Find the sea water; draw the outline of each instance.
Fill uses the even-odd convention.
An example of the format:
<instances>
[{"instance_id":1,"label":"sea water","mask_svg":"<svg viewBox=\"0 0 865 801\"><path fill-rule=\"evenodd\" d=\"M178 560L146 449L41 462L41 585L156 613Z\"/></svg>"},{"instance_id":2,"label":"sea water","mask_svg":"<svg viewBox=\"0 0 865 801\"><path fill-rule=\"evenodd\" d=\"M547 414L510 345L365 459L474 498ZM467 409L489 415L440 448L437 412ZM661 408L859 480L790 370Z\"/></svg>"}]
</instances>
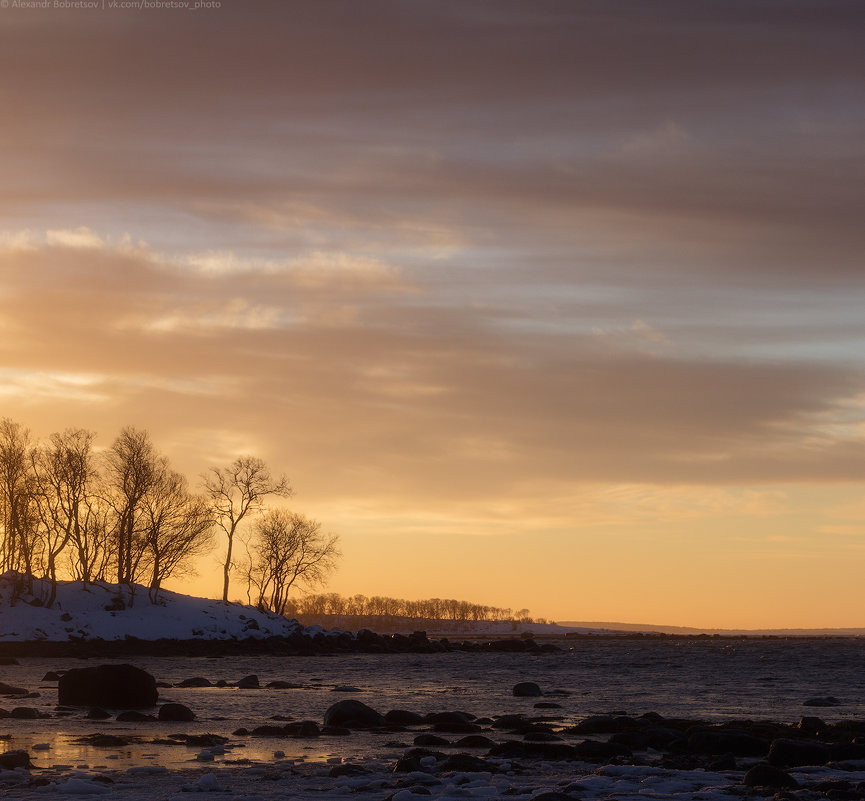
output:
<instances>
[{"instance_id":1,"label":"sea water","mask_svg":"<svg viewBox=\"0 0 865 801\"><path fill-rule=\"evenodd\" d=\"M143 656L121 660L21 658L19 665L0 667L0 681L41 693L37 699L0 699L0 707L33 706L48 717L38 720L0 719L0 734L7 749L43 747L32 752L36 763L105 763L109 758L127 765L152 763L171 766L194 761L201 749L152 744L172 733L213 733L230 738L226 753L215 755L215 761L272 758L273 750L283 750L288 759L396 758L412 733L355 733L348 737L323 737L313 741L231 736L235 730L274 723L272 717L321 721L326 709L341 698L357 698L380 712L398 708L423 713L459 710L480 717L513 713L554 715L565 726L591 715L614 711L636 716L652 710L666 717L683 717L717 721L744 718L794 722L805 715L818 715L827 721L865 716L865 639L735 639L705 638L683 639L630 638L559 641L562 652L535 655L523 653L347 654L307 657L154 658ZM175 701L191 707L198 717L194 723L130 723L86 720L83 711L63 716L58 713L56 684L41 681L46 672L120 661L144 668L160 682L174 685L191 676L233 682L255 673L263 688L160 688L160 702ZM98 749L78 742L82 736L98 732L116 734L133 740L126 749ZM548 695L544 698L518 698L511 695L514 683L533 680ZM808 699L830 696L837 698L838 706L816 708L804 705ZM286 681L299 686L294 689L266 689L270 681ZM558 703L560 709L535 709L538 701ZM355 691L333 689L351 686Z\"/></svg>"}]
</instances>

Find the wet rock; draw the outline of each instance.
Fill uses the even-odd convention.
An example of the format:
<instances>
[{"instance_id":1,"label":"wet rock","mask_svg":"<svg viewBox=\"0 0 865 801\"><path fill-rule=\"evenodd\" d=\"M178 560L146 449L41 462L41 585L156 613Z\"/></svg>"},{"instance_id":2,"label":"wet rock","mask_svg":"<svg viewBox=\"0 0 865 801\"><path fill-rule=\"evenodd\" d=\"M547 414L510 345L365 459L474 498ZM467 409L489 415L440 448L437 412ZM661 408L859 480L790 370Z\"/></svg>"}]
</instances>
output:
<instances>
[{"instance_id":1,"label":"wet rock","mask_svg":"<svg viewBox=\"0 0 865 801\"><path fill-rule=\"evenodd\" d=\"M177 703L166 703L159 708L158 717L159 721L171 721L190 722L195 720L196 715L190 708L183 704Z\"/></svg>"},{"instance_id":2,"label":"wet rock","mask_svg":"<svg viewBox=\"0 0 865 801\"><path fill-rule=\"evenodd\" d=\"M143 713L133 710L128 710L118 714L115 719L121 722L153 722L157 720L154 716Z\"/></svg>"},{"instance_id":3,"label":"wet rock","mask_svg":"<svg viewBox=\"0 0 865 801\"><path fill-rule=\"evenodd\" d=\"M460 753L448 756L439 768L443 771L476 772L486 772L493 773L498 771L498 767L489 761L464 753Z\"/></svg>"},{"instance_id":4,"label":"wet rock","mask_svg":"<svg viewBox=\"0 0 865 801\"><path fill-rule=\"evenodd\" d=\"M330 726L326 725L320 728L323 736L351 736L351 731L349 728L341 726Z\"/></svg>"},{"instance_id":5,"label":"wet rock","mask_svg":"<svg viewBox=\"0 0 865 801\"><path fill-rule=\"evenodd\" d=\"M384 715L385 721L389 724L407 726L420 725L425 722L425 718L417 713L405 710L390 710Z\"/></svg>"},{"instance_id":6,"label":"wet rock","mask_svg":"<svg viewBox=\"0 0 865 801\"><path fill-rule=\"evenodd\" d=\"M324 725L329 726L342 726L350 729L355 728L369 728L382 726L386 724L385 717L362 702L353 699L347 699L338 702L327 709L324 715Z\"/></svg>"},{"instance_id":7,"label":"wet rock","mask_svg":"<svg viewBox=\"0 0 865 801\"><path fill-rule=\"evenodd\" d=\"M551 761L573 761L577 759L577 753L574 746L556 743L535 743L515 741L507 741L493 746L488 753L488 756L509 759L541 759Z\"/></svg>"},{"instance_id":8,"label":"wet rock","mask_svg":"<svg viewBox=\"0 0 865 801\"><path fill-rule=\"evenodd\" d=\"M543 694L539 685L533 682L519 682L512 689L513 696L518 697L537 697L543 695Z\"/></svg>"},{"instance_id":9,"label":"wet rock","mask_svg":"<svg viewBox=\"0 0 865 801\"><path fill-rule=\"evenodd\" d=\"M719 755L729 753L739 756L765 757L769 750L769 742L742 731L734 730L700 729L691 733L687 740L687 748L692 753Z\"/></svg>"},{"instance_id":10,"label":"wet rock","mask_svg":"<svg viewBox=\"0 0 865 801\"><path fill-rule=\"evenodd\" d=\"M622 758L630 759L633 755L630 749L625 746L616 743L591 740L585 740L575 745L575 751L578 759L595 763L606 763L612 760Z\"/></svg>"},{"instance_id":11,"label":"wet rock","mask_svg":"<svg viewBox=\"0 0 865 801\"><path fill-rule=\"evenodd\" d=\"M539 709L560 709L563 707L559 704L554 702L539 702L534 704L534 708Z\"/></svg>"},{"instance_id":12,"label":"wet rock","mask_svg":"<svg viewBox=\"0 0 865 801\"><path fill-rule=\"evenodd\" d=\"M779 738L773 741L769 750L768 761L771 766L780 767L813 766L825 765L829 761L830 753L826 745L814 741L802 740L796 740Z\"/></svg>"},{"instance_id":13,"label":"wet rock","mask_svg":"<svg viewBox=\"0 0 865 801\"><path fill-rule=\"evenodd\" d=\"M304 721L297 725L297 732L295 736L302 738L316 738L321 736L321 730L317 723L313 721Z\"/></svg>"},{"instance_id":14,"label":"wet rock","mask_svg":"<svg viewBox=\"0 0 865 801\"><path fill-rule=\"evenodd\" d=\"M865 742L854 742L850 743L835 743L829 745L830 760L834 762L847 761L865 761Z\"/></svg>"},{"instance_id":15,"label":"wet rock","mask_svg":"<svg viewBox=\"0 0 865 801\"><path fill-rule=\"evenodd\" d=\"M258 676L253 674L245 677L239 680L236 685L238 689L259 689L260 687Z\"/></svg>"},{"instance_id":16,"label":"wet rock","mask_svg":"<svg viewBox=\"0 0 865 801\"><path fill-rule=\"evenodd\" d=\"M433 732L460 734L467 734L481 731L483 729L478 725L473 723L453 721L455 722L441 722L433 724Z\"/></svg>"},{"instance_id":17,"label":"wet rock","mask_svg":"<svg viewBox=\"0 0 865 801\"><path fill-rule=\"evenodd\" d=\"M11 710L9 717L14 719L31 720L39 719L41 716L37 709L28 707L16 707Z\"/></svg>"},{"instance_id":18,"label":"wet rock","mask_svg":"<svg viewBox=\"0 0 865 801\"><path fill-rule=\"evenodd\" d=\"M57 682L60 678L60 674L54 671L48 671L42 678L42 682Z\"/></svg>"},{"instance_id":19,"label":"wet rock","mask_svg":"<svg viewBox=\"0 0 865 801\"><path fill-rule=\"evenodd\" d=\"M495 719L491 726L493 729L515 730L525 725L528 721L523 715L515 714L510 714L501 716Z\"/></svg>"},{"instance_id":20,"label":"wet rock","mask_svg":"<svg viewBox=\"0 0 865 801\"><path fill-rule=\"evenodd\" d=\"M337 685L332 688L331 692L359 693L364 691L360 688L349 685Z\"/></svg>"},{"instance_id":21,"label":"wet rock","mask_svg":"<svg viewBox=\"0 0 865 801\"><path fill-rule=\"evenodd\" d=\"M728 753L712 761L707 764L707 770L714 772L730 771L738 769L735 756L731 753Z\"/></svg>"},{"instance_id":22,"label":"wet rock","mask_svg":"<svg viewBox=\"0 0 865 801\"><path fill-rule=\"evenodd\" d=\"M177 684L177 687L184 688L200 688L213 686L211 681L203 677L192 677L183 680Z\"/></svg>"},{"instance_id":23,"label":"wet rock","mask_svg":"<svg viewBox=\"0 0 865 801\"><path fill-rule=\"evenodd\" d=\"M473 734L461 738L454 743L455 746L461 748L484 748L489 749L495 745L494 741L482 735ZM416 742L415 744L421 744Z\"/></svg>"},{"instance_id":24,"label":"wet rock","mask_svg":"<svg viewBox=\"0 0 865 801\"><path fill-rule=\"evenodd\" d=\"M447 740L430 733L424 733L415 737L413 741L414 745L419 746L446 746L451 743Z\"/></svg>"},{"instance_id":25,"label":"wet rock","mask_svg":"<svg viewBox=\"0 0 865 801\"><path fill-rule=\"evenodd\" d=\"M413 773L421 770L421 766L419 760L413 756L403 756L395 763L393 770L394 773Z\"/></svg>"},{"instance_id":26,"label":"wet rock","mask_svg":"<svg viewBox=\"0 0 865 801\"><path fill-rule=\"evenodd\" d=\"M0 695L25 695L28 693L28 689L17 687L0 682Z\"/></svg>"},{"instance_id":27,"label":"wet rock","mask_svg":"<svg viewBox=\"0 0 865 801\"><path fill-rule=\"evenodd\" d=\"M750 787L765 787L775 789L794 789L799 787L798 782L788 773L778 768L765 763L759 763L747 771L743 779L743 785Z\"/></svg>"},{"instance_id":28,"label":"wet rock","mask_svg":"<svg viewBox=\"0 0 865 801\"><path fill-rule=\"evenodd\" d=\"M0 754L0 767L4 770L13 770L20 767L28 769L33 767L28 752L21 750L16 750Z\"/></svg>"},{"instance_id":29,"label":"wet rock","mask_svg":"<svg viewBox=\"0 0 865 801\"><path fill-rule=\"evenodd\" d=\"M801 717L796 727L801 731L810 735L814 736L822 732L826 729L826 725L824 721L818 717L811 716Z\"/></svg>"},{"instance_id":30,"label":"wet rock","mask_svg":"<svg viewBox=\"0 0 865 801\"><path fill-rule=\"evenodd\" d=\"M96 747L124 747L130 745L131 741L123 737L115 735L99 733L79 738L77 742L81 744L90 745Z\"/></svg>"},{"instance_id":31,"label":"wet rock","mask_svg":"<svg viewBox=\"0 0 865 801\"><path fill-rule=\"evenodd\" d=\"M355 776L364 775L370 773L367 769L360 765L344 763L332 767L328 774L331 778L337 778L347 776Z\"/></svg>"},{"instance_id":32,"label":"wet rock","mask_svg":"<svg viewBox=\"0 0 865 801\"><path fill-rule=\"evenodd\" d=\"M303 685L298 684L280 680L275 681L271 681L265 686L270 689L302 689Z\"/></svg>"},{"instance_id":33,"label":"wet rock","mask_svg":"<svg viewBox=\"0 0 865 801\"><path fill-rule=\"evenodd\" d=\"M212 747L225 744L229 738L211 733L205 733L196 735L185 735L183 738L188 745L200 747Z\"/></svg>"},{"instance_id":34,"label":"wet rock","mask_svg":"<svg viewBox=\"0 0 865 801\"><path fill-rule=\"evenodd\" d=\"M112 716L108 711L98 707L92 707L88 712L85 719L97 720L106 719Z\"/></svg>"},{"instance_id":35,"label":"wet rock","mask_svg":"<svg viewBox=\"0 0 865 801\"><path fill-rule=\"evenodd\" d=\"M82 706L100 706L112 708L139 708L155 706L158 698L158 694L154 677L145 671L128 664L104 665L70 670L60 677L58 685L59 703L63 705Z\"/></svg>"}]
</instances>

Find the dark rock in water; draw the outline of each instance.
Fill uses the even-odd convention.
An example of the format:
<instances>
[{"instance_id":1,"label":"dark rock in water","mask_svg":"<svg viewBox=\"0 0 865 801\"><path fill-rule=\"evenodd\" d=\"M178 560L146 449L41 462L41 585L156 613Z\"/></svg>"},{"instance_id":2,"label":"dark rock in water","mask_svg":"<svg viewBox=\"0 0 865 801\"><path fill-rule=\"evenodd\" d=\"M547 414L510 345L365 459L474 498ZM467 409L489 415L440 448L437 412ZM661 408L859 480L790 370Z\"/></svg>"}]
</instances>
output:
<instances>
[{"instance_id":1,"label":"dark rock in water","mask_svg":"<svg viewBox=\"0 0 865 801\"><path fill-rule=\"evenodd\" d=\"M250 735L250 731L244 727L240 727L232 732L232 736L241 737Z\"/></svg>"},{"instance_id":2,"label":"dark rock in water","mask_svg":"<svg viewBox=\"0 0 865 801\"><path fill-rule=\"evenodd\" d=\"M0 695L25 695L28 693L28 689L17 687L0 682Z\"/></svg>"},{"instance_id":3,"label":"dark rock in water","mask_svg":"<svg viewBox=\"0 0 865 801\"><path fill-rule=\"evenodd\" d=\"M816 735L824 731L826 727L826 725L824 721L818 717L811 716L807 716L800 719L797 725L798 729L810 735Z\"/></svg>"},{"instance_id":4,"label":"dark rock in water","mask_svg":"<svg viewBox=\"0 0 865 801\"><path fill-rule=\"evenodd\" d=\"M494 741L482 735L473 734L461 738L453 744L460 748L484 748L489 749L495 745ZM418 746L420 743L415 742Z\"/></svg>"},{"instance_id":5,"label":"dark rock in water","mask_svg":"<svg viewBox=\"0 0 865 801\"><path fill-rule=\"evenodd\" d=\"M728 753L713 761L707 764L707 769L712 772L731 771L736 770L737 766L736 759L732 753Z\"/></svg>"},{"instance_id":6,"label":"dark rock in water","mask_svg":"<svg viewBox=\"0 0 865 801\"><path fill-rule=\"evenodd\" d=\"M254 727L254 729L249 733L253 736L272 737L284 737L288 734L284 726L265 725Z\"/></svg>"},{"instance_id":7,"label":"dark rock in water","mask_svg":"<svg viewBox=\"0 0 865 801\"><path fill-rule=\"evenodd\" d=\"M303 721L298 726L298 730L296 736L302 738L316 738L321 736L321 730L317 723L313 721Z\"/></svg>"},{"instance_id":8,"label":"dark rock in water","mask_svg":"<svg viewBox=\"0 0 865 801\"><path fill-rule=\"evenodd\" d=\"M751 787L766 787L774 789L794 789L799 787L798 782L788 773L765 763L759 763L747 771L743 779L743 785Z\"/></svg>"},{"instance_id":9,"label":"dark rock in water","mask_svg":"<svg viewBox=\"0 0 865 801\"><path fill-rule=\"evenodd\" d=\"M543 694L538 684L531 682L520 682L515 685L512 690L513 696L520 697L535 697L542 696Z\"/></svg>"},{"instance_id":10,"label":"dark rock in water","mask_svg":"<svg viewBox=\"0 0 865 801\"><path fill-rule=\"evenodd\" d=\"M0 767L4 770L13 770L20 767L27 769L33 767L28 752L21 750L16 750L0 754Z\"/></svg>"},{"instance_id":11,"label":"dark rock in water","mask_svg":"<svg viewBox=\"0 0 865 801\"><path fill-rule=\"evenodd\" d=\"M63 705L82 706L100 706L112 708L141 708L154 706L159 698L154 677L145 671L128 664L120 665L105 665L70 670L60 677L58 687L59 703Z\"/></svg>"},{"instance_id":12,"label":"dark rock in water","mask_svg":"<svg viewBox=\"0 0 865 801\"><path fill-rule=\"evenodd\" d=\"M130 741L123 737L114 735L99 733L79 738L76 742L97 747L124 747L129 745Z\"/></svg>"},{"instance_id":13,"label":"dark rock in water","mask_svg":"<svg viewBox=\"0 0 865 801\"><path fill-rule=\"evenodd\" d=\"M623 730L616 718L610 715L593 715L584 719L568 729L568 733L589 734L612 733Z\"/></svg>"},{"instance_id":14,"label":"dark rock in water","mask_svg":"<svg viewBox=\"0 0 865 801\"><path fill-rule=\"evenodd\" d=\"M537 709L560 709L563 707L559 704L554 702L539 702L532 705Z\"/></svg>"},{"instance_id":15,"label":"dark rock in water","mask_svg":"<svg viewBox=\"0 0 865 801\"><path fill-rule=\"evenodd\" d=\"M236 685L238 689L259 689L260 687L259 680L257 675L249 675L239 680Z\"/></svg>"},{"instance_id":16,"label":"dark rock in water","mask_svg":"<svg viewBox=\"0 0 865 801\"><path fill-rule=\"evenodd\" d=\"M351 731L349 728L341 726L330 726L326 725L321 728L322 735L327 736L351 736Z\"/></svg>"},{"instance_id":17,"label":"dark rock in water","mask_svg":"<svg viewBox=\"0 0 865 801\"><path fill-rule=\"evenodd\" d=\"M524 740L534 742L551 742L562 741L563 738L558 735L548 731L529 731L524 736Z\"/></svg>"},{"instance_id":18,"label":"dark rock in water","mask_svg":"<svg viewBox=\"0 0 865 801\"><path fill-rule=\"evenodd\" d=\"M270 689L302 689L303 685L298 684L280 680L275 681L271 681L265 686Z\"/></svg>"},{"instance_id":19,"label":"dark rock in water","mask_svg":"<svg viewBox=\"0 0 865 801\"><path fill-rule=\"evenodd\" d=\"M161 721L172 721L189 722L195 720L195 713L188 707L183 704L177 703L166 703L161 706L158 713L158 719Z\"/></svg>"},{"instance_id":20,"label":"dark rock in water","mask_svg":"<svg viewBox=\"0 0 865 801\"><path fill-rule=\"evenodd\" d=\"M413 773L421 770L421 766L419 760L412 756L402 756L396 763L393 769L393 773Z\"/></svg>"},{"instance_id":21,"label":"dark rock in water","mask_svg":"<svg viewBox=\"0 0 865 801\"><path fill-rule=\"evenodd\" d=\"M768 742L745 732L736 730L697 729L690 734L687 741L688 750L693 753L718 755L729 753L739 756L765 757L769 750Z\"/></svg>"},{"instance_id":22,"label":"dark rock in water","mask_svg":"<svg viewBox=\"0 0 865 801\"><path fill-rule=\"evenodd\" d=\"M803 706L814 707L834 707L841 706L842 702L837 698L833 696L826 696L824 697L816 697L808 699L803 702Z\"/></svg>"},{"instance_id":23,"label":"dark rock in water","mask_svg":"<svg viewBox=\"0 0 865 801\"><path fill-rule=\"evenodd\" d=\"M420 725L425 722L425 718L417 713L406 710L390 710L384 716L386 724L407 726Z\"/></svg>"},{"instance_id":24,"label":"dark rock in water","mask_svg":"<svg viewBox=\"0 0 865 801\"><path fill-rule=\"evenodd\" d=\"M350 729L355 728L369 728L387 725L384 716L361 702L354 699L347 699L338 702L327 709L324 715L324 725L329 726L343 726Z\"/></svg>"},{"instance_id":25,"label":"dark rock in water","mask_svg":"<svg viewBox=\"0 0 865 801\"><path fill-rule=\"evenodd\" d=\"M493 773L498 771L498 767L486 760L464 753L459 753L448 757L440 766L442 771L475 772L486 772Z\"/></svg>"},{"instance_id":26,"label":"dark rock in water","mask_svg":"<svg viewBox=\"0 0 865 801\"><path fill-rule=\"evenodd\" d=\"M331 691L334 692L359 693L364 691L362 689L354 686L348 685L338 685L333 687Z\"/></svg>"},{"instance_id":27,"label":"dark rock in water","mask_svg":"<svg viewBox=\"0 0 865 801\"><path fill-rule=\"evenodd\" d=\"M213 686L211 682L207 678L201 677L192 677L183 680L177 684L178 687L183 688L194 688L209 687Z\"/></svg>"},{"instance_id":28,"label":"dark rock in water","mask_svg":"<svg viewBox=\"0 0 865 801\"><path fill-rule=\"evenodd\" d=\"M574 796L569 794L557 791L546 791L532 796L530 801L574 801Z\"/></svg>"},{"instance_id":29,"label":"dark rock in water","mask_svg":"<svg viewBox=\"0 0 865 801\"><path fill-rule=\"evenodd\" d=\"M495 729L514 730L518 729L526 724L527 720L523 715L515 714L509 714L498 717L490 726Z\"/></svg>"},{"instance_id":30,"label":"dark rock in water","mask_svg":"<svg viewBox=\"0 0 865 801\"><path fill-rule=\"evenodd\" d=\"M474 720L474 716L468 713L459 711L448 711L429 714L425 717L426 722L437 724L455 724L468 723Z\"/></svg>"},{"instance_id":31,"label":"dark rock in water","mask_svg":"<svg viewBox=\"0 0 865 801\"><path fill-rule=\"evenodd\" d=\"M216 682L214 686L218 688L225 688L229 686L227 681L223 679L221 679Z\"/></svg>"},{"instance_id":32,"label":"dark rock in water","mask_svg":"<svg viewBox=\"0 0 865 801\"><path fill-rule=\"evenodd\" d=\"M585 740L575 745L575 751L578 759L595 763L605 763L613 759L622 758L626 758L630 759L633 755L630 749L616 743L591 740Z\"/></svg>"},{"instance_id":33,"label":"dark rock in water","mask_svg":"<svg viewBox=\"0 0 865 801\"><path fill-rule=\"evenodd\" d=\"M507 759L541 759L551 761L573 761L577 759L577 753L574 746L556 743L535 743L515 741L507 741L493 746L487 754L491 757L499 757Z\"/></svg>"},{"instance_id":34,"label":"dark rock in water","mask_svg":"<svg viewBox=\"0 0 865 801\"><path fill-rule=\"evenodd\" d=\"M98 707L91 708L86 716L85 715L86 719L97 720L106 719L112 716L108 711Z\"/></svg>"},{"instance_id":35,"label":"dark rock in water","mask_svg":"<svg viewBox=\"0 0 865 801\"><path fill-rule=\"evenodd\" d=\"M45 682L57 682L60 678L60 674L54 671L49 671L43 676L42 681Z\"/></svg>"},{"instance_id":36,"label":"dark rock in water","mask_svg":"<svg viewBox=\"0 0 865 801\"><path fill-rule=\"evenodd\" d=\"M229 738L211 733L204 733L196 735L188 735L184 738L187 745L199 747L211 747L227 743Z\"/></svg>"},{"instance_id":37,"label":"dark rock in water","mask_svg":"<svg viewBox=\"0 0 865 801\"><path fill-rule=\"evenodd\" d=\"M413 742L415 746L446 746L451 743L447 740L430 733L426 733L418 735L414 738Z\"/></svg>"},{"instance_id":38,"label":"dark rock in water","mask_svg":"<svg viewBox=\"0 0 865 801\"><path fill-rule=\"evenodd\" d=\"M35 708L23 707L18 707L11 710L9 717L14 719L33 720L41 718L39 711Z\"/></svg>"},{"instance_id":39,"label":"dark rock in water","mask_svg":"<svg viewBox=\"0 0 865 801\"><path fill-rule=\"evenodd\" d=\"M483 730L480 726L473 723L461 722L442 722L434 723L432 728L434 732L444 733L465 734L477 732Z\"/></svg>"},{"instance_id":40,"label":"dark rock in water","mask_svg":"<svg viewBox=\"0 0 865 801\"><path fill-rule=\"evenodd\" d=\"M830 760L834 762L843 761L865 761L865 742L853 742L851 743L837 743L829 745L830 756Z\"/></svg>"},{"instance_id":41,"label":"dark rock in water","mask_svg":"<svg viewBox=\"0 0 865 801\"><path fill-rule=\"evenodd\" d=\"M115 719L121 722L153 722L157 719L154 716L146 714L133 710L127 710L129 711L124 711L118 714Z\"/></svg>"},{"instance_id":42,"label":"dark rock in water","mask_svg":"<svg viewBox=\"0 0 865 801\"><path fill-rule=\"evenodd\" d=\"M768 759L769 764L776 767L815 766L825 765L829 761L830 753L827 746L817 742L804 740L777 739L772 742L769 752Z\"/></svg>"},{"instance_id":43,"label":"dark rock in water","mask_svg":"<svg viewBox=\"0 0 865 801\"><path fill-rule=\"evenodd\" d=\"M364 775L370 773L367 769L360 765L344 763L344 764L335 765L330 770L328 775L332 778L337 778L347 776L355 776Z\"/></svg>"}]
</instances>

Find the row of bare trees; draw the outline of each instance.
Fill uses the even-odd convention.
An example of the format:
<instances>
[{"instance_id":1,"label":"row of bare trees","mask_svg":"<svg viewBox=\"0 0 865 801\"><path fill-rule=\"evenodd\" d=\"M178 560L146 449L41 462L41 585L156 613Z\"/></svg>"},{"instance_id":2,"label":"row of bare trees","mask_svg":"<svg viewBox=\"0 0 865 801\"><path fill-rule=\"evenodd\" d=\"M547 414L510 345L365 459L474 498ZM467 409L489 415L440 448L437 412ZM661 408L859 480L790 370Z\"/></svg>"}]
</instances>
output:
<instances>
[{"instance_id":1,"label":"row of bare trees","mask_svg":"<svg viewBox=\"0 0 865 801\"><path fill-rule=\"evenodd\" d=\"M309 594L292 601L286 608L286 615L315 617L349 615L360 617L374 617L454 621L459 622L501 621L525 623L547 623L544 619L529 618L529 609L513 610L509 608L500 608L461 600L433 598L415 601L389 597L356 595L347 597L334 593Z\"/></svg>"},{"instance_id":2,"label":"row of bare trees","mask_svg":"<svg viewBox=\"0 0 865 801\"><path fill-rule=\"evenodd\" d=\"M279 508L263 515L265 500L292 494L285 476L274 477L261 458L241 456L225 468L212 468L203 475L199 492L192 491L185 476L172 469L167 458L159 452L146 431L126 426L106 451L96 451L94 432L71 428L36 443L23 425L5 418L0 421L0 572L13 571L21 577L22 590L32 591L34 578L47 578L50 585L49 605L55 603L58 577L65 576L87 583L114 580L120 585L145 584L154 603L165 580L192 572L197 558L213 550L219 530L225 535L226 551L223 569L223 601L228 601L231 572L240 566L247 582L247 595L258 605L282 613L288 601L288 592L295 584L319 584L336 563L336 537L323 536L319 523ZM244 536L246 558L239 566L234 556L236 540L251 519L258 518Z\"/></svg>"}]
</instances>

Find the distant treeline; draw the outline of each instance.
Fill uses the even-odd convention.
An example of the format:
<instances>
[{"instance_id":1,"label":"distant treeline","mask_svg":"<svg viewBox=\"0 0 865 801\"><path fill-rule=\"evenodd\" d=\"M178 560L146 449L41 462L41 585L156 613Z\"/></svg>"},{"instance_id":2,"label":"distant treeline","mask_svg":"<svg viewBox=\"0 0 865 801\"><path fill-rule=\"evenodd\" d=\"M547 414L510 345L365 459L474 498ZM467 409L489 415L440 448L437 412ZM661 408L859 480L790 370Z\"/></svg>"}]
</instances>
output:
<instances>
[{"instance_id":1,"label":"distant treeline","mask_svg":"<svg viewBox=\"0 0 865 801\"><path fill-rule=\"evenodd\" d=\"M422 600L410 600L381 596L356 595L347 597L334 593L308 594L286 604L284 614L290 617L327 619L338 616L348 616L394 620L409 619L463 622L514 622L526 624L547 624L547 619L530 617L528 609L513 610L480 604L462 600L434 598Z\"/></svg>"}]
</instances>

